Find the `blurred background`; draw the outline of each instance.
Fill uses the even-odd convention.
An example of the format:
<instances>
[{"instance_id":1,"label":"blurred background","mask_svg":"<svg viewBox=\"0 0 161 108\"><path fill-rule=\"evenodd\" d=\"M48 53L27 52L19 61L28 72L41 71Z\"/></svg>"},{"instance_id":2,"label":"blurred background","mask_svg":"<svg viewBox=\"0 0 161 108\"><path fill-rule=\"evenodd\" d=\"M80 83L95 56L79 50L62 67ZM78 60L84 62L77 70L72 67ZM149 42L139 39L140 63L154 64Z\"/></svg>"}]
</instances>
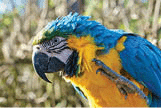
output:
<instances>
[{"instance_id":1,"label":"blurred background","mask_svg":"<svg viewBox=\"0 0 161 108\"><path fill-rule=\"evenodd\" d=\"M52 81L52 85L40 79L40 78L34 70L32 64L32 40L35 35L50 21L54 20L59 16L64 16L71 12L77 12L84 15L88 15L92 16L92 20L96 20L104 25L108 28L113 29L122 29L128 32L134 32L147 39L155 45L161 48L161 44L160 40L161 36L161 0L0 0L0 65L0 106L5 107L5 106L24 107L51 107L49 106L58 107L88 107L88 101L84 99L77 94L73 88L70 83L66 83L60 76L59 73L52 74L47 74L48 78Z\"/></svg>"}]
</instances>

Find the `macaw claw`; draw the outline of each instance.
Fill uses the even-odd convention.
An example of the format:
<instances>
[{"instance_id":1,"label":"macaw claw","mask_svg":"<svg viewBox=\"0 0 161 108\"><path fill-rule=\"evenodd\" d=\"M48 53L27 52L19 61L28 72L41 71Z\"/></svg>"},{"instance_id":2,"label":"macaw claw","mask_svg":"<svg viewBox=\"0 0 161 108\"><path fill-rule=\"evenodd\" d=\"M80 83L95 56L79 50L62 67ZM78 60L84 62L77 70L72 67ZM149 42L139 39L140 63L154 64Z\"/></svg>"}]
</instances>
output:
<instances>
[{"instance_id":1,"label":"macaw claw","mask_svg":"<svg viewBox=\"0 0 161 108\"><path fill-rule=\"evenodd\" d=\"M117 76L109 71L105 72L104 71L102 68L100 68L96 71L96 75L98 72L102 72L100 73L106 76L111 80L114 81L117 77Z\"/></svg>"},{"instance_id":2,"label":"macaw claw","mask_svg":"<svg viewBox=\"0 0 161 108\"><path fill-rule=\"evenodd\" d=\"M93 62L97 63L95 64L103 67L101 68L100 68L96 71L96 75L99 71L100 72L111 80L116 83L116 85L120 92L121 93L124 95L125 95L125 99L127 98L128 94L129 92L129 94L134 93L138 93L141 97L147 101L147 103L149 103L149 99L148 98L140 88L139 88L131 81L125 77L120 75L111 69L107 66L101 61L96 59L93 59Z\"/></svg>"}]
</instances>

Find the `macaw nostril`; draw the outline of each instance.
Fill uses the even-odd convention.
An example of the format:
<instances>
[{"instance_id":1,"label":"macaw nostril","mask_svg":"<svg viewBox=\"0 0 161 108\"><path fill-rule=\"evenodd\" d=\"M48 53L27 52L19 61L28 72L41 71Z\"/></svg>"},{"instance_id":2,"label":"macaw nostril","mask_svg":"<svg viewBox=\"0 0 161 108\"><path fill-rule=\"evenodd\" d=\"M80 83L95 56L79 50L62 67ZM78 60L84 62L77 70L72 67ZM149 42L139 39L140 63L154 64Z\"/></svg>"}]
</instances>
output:
<instances>
[{"instance_id":1,"label":"macaw nostril","mask_svg":"<svg viewBox=\"0 0 161 108\"><path fill-rule=\"evenodd\" d=\"M40 47L38 46L37 45L36 49L40 50Z\"/></svg>"}]
</instances>

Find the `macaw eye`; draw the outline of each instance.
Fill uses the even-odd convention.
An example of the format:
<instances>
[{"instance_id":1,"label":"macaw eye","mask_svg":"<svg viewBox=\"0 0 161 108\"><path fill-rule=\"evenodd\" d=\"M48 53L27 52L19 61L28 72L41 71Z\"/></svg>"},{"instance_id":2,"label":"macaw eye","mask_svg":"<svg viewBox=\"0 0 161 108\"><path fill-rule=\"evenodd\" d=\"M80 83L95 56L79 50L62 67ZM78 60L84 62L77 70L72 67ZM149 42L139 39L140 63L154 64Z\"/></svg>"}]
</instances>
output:
<instances>
[{"instance_id":1,"label":"macaw eye","mask_svg":"<svg viewBox=\"0 0 161 108\"><path fill-rule=\"evenodd\" d=\"M59 38L57 37L56 36L53 40L53 41L56 45L59 41Z\"/></svg>"}]
</instances>

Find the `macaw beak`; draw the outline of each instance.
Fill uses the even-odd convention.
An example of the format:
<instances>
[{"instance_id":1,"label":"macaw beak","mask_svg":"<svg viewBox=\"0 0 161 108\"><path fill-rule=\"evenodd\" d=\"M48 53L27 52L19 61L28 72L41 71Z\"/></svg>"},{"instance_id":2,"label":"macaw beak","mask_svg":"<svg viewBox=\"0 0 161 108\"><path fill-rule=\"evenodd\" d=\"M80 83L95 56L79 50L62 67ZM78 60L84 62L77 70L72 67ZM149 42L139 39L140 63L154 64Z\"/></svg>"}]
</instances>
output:
<instances>
[{"instance_id":1,"label":"macaw beak","mask_svg":"<svg viewBox=\"0 0 161 108\"><path fill-rule=\"evenodd\" d=\"M50 57L46 54L41 52L36 51L38 52L34 51L36 52L33 52L32 58L33 64L35 70L42 79L50 83L51 83L46 76L45 73L50 73L57 72L61 70L65 67L65 64L55 57Z\"/></svg>"}]
</instances>

